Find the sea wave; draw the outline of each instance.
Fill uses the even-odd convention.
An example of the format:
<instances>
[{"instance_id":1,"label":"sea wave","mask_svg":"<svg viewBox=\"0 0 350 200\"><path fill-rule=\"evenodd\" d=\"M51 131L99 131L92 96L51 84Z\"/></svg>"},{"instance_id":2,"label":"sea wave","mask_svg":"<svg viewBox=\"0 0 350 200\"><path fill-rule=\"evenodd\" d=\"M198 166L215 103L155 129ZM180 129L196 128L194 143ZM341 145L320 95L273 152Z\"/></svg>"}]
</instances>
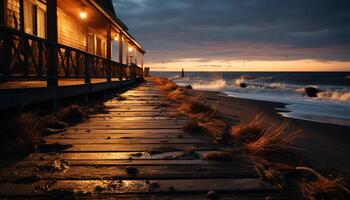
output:
<instances>
[{"instance_id":1,"label":"sea wave","mask_svg":"<svg viewBox=\"0 0 350 200\"><path fill-rule=\"evenodd\" d=\"M192 86L194 89L201 90L218 91L224 89L227 85L226 86L226 81L222 79L218 79L220 80L210 81L204 81L193 83Z\"/></svg>"},{"instance_id":2,"label":"sea wave","mask_svg":"<svg viewBox=\"0 0 350 200\"><path fill-rule=\"evenodd\" d=\"M344 91L334 90L336 91L326 90L328 91L323 91L318 94L318 98L322 99L326 99L340 101L349 102L350 100L350 91Z\"/></svg>"}]
</instances>

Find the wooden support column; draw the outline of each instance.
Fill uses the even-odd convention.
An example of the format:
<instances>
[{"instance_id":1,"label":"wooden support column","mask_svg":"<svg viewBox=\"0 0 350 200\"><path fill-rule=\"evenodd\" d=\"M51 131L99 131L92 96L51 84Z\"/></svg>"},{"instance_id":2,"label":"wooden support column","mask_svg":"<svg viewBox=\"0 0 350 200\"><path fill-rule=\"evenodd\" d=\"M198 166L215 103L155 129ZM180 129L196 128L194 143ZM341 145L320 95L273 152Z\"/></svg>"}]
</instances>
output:
<instances>
[{"instance_id":1,"label":"wooden support column","mask_svg":"<svg viewBox=\"0 0 350 200\"><path fill-rule=\"evenodd\" d=\"M47 39L51 42L48 46L47 67L48 67L47 72L48 70L47 86L50 87L57 87L58 85L58 37L57 16L57 0L48 0L46 1L47 11Z\"/></svg>"},{"instance_id":2,"label":"wooden support column","mask_svg":"<svg viewBox=\"0 0 350 200\"><path fill-rule=\"evenodd\" d=\"M123 36L121 32L119 34L118 44L119 50L119 63L122 64L123 62Z\"/></svg>"},{"instance_id":3,"label":"wooden support column","mask_svg":"<svg viewBox=\"0 0 350 200\"><path fill-rule=\"evenodd\" d=\"M7 2L8 1L4 0L0 2L0 25L6 25L6 19L5 21L6 17L6 12L7 14L6 9Z\"/></svg>"},{"instance_id":4,"label":"wooden support column","mask_svg":"<svg viewBox=\"0 0 350 200\"><path fill-rule=\"evenodd\" d=\"M135 46L134 51L135 66L136 65L138 64L138 50Z\"/></svg>"},{"instance_id":5,"label":"wooden support column","mask_svg":"<svg viewBox=\"0 0 350 200\"><path fill-rule=\"evenodd\" d=\"M24 0L20 0L19 2L20 4L19 13L20 11L19 15L20 13L20 31L24 32L25 31L24 26Z\"/></svg>"},{"instance_id":6,"label":"wooden support column","mask_svg":"<svg viewBox=\"0 0 350 200\"><path fill-rule=\"evenodd\" d=\"M126 65L129 65L129 45L127 41L125 40L126 54Z\"/></svg>"},{"instance_id":7,"label":"wooden support column","mask_svg":"<svg viewBox=\"0 0 350 200\"><path fill-rule=\"evenodd\" d=\"M141 67L143 70L144 64L144 53L142 51L141 56Z\"/></svg>"},{"instance_id":8,"label":"wooden support column","mask_svg":"<svg viewBox=\"0 0 350 200\"><path fill-rule=\"evenodd\" d=\"M112 79L112 69L111 63L112 53L111 48L112 42L111 33L112 29L111 31L111 25L112 24L108 23L106 28L107 30L107 52L106 50L107 54L108 63L107 70L108 74L107 76L107 80L109 83Z\"/></svg>"}]
</instances>

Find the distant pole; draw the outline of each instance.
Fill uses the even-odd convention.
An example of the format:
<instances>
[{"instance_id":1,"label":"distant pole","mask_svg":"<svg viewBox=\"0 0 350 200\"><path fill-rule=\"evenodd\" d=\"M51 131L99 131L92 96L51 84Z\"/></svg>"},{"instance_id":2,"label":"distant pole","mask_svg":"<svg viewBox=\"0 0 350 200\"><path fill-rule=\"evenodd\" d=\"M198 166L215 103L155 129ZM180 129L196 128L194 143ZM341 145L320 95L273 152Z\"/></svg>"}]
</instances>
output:
<instances>
[{"instance_id":1,"label":"distant pole","mask_svg":"<svg viewBox=\"0 0 350 200\"><path fill-rule=\"evenodd\" d=\"M184 71L183 67L182 70L181 77L185 77Z\"/></svg>"}]
</instances>

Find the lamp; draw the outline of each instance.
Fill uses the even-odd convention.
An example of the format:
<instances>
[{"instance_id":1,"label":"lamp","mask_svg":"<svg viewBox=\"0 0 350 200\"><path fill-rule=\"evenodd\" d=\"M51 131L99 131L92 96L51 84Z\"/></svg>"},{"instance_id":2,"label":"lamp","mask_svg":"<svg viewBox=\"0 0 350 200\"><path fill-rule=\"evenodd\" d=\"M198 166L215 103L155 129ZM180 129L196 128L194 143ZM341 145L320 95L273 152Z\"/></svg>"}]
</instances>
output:
<instances>
[{"instance_id":1,"label":"lamp","mask_svg":"<svg viewBox=\"0 0 350 200\"><path fill-rule=\"evenodd\" d=\"M130 51L128 52L130 52L134 51L133 50L132 46L131 48L130 46L128 50Z\"/></svg>"},{"instance_id":2,"label":"lamp","mask_svg":"<svg viewBox=\"0 0 350 200\"><path fill-rule=\"evenodd\" d=\"M116 35L114 38L115 41L118 41L119 39L118 35L117 37Z\"/></svg>"},{"instance_id":3,"label":"lamp","mask_svg":"<svg viewBox=\"0 0 350 200\"><path fill-rule=\"evenodd\" d=\"M82 9L79 14L79 15L81 19L86 19L87 17L87 13L86 8L84 5Z\"/></svg>"}]
</instances>

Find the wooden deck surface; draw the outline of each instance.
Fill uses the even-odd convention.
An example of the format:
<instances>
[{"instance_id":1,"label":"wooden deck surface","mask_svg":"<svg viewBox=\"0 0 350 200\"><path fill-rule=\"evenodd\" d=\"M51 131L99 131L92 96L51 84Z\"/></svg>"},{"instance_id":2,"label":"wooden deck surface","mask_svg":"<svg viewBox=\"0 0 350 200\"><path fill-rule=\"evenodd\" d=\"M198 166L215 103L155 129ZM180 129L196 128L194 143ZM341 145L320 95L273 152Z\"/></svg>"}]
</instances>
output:
<instances>
[{"instance_id":1,"label":"wooden deck surface","mask_svg":"<svg viewBox=\"0 0 350 200\"><path fill-rule=\"evenodd\" d=\"M45 144L41 145L36 152L21 161L9 164L0 171L0 198L19 197L23 198L76 197L130 199L206 199L208 191L215 191L227 199L290 199L279 192L277 188L261 180L250 162L242 156L237 156L237 161L221 162L208 161L203 159L204 153L225 149L225 147L213 143L210 136L201 134L187 134L182 131L182 127L189 121L185 118L175 117L176 109L169 107L164 107L164 104L175 104L166 99L162 91L151 82L147 82L137 88L122 94L127 100L120 100L114 99L106 103L109 109L109 114L101 114L93 116L85 122L69 128L65 132L45 137ZM194 153L185 154L187 149L194 149Z\"/></svg>"}]
</instances>

